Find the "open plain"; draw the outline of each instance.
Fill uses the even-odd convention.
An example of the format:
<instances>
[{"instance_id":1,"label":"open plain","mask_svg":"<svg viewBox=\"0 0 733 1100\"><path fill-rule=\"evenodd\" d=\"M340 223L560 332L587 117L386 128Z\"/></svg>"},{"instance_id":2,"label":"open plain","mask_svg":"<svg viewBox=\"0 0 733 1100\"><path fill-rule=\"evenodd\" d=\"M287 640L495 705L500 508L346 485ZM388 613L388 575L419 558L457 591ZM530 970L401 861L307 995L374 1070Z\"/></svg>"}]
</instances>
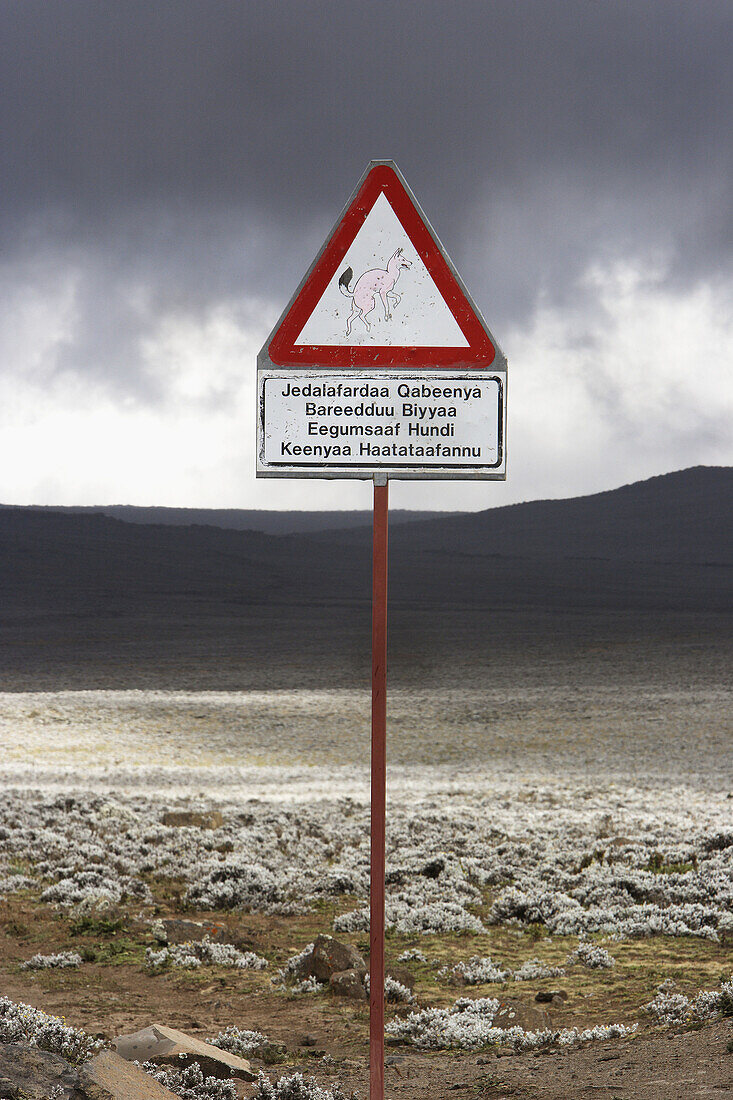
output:
<instances>
[{"instance_id":1,"label":"open plain","mask_svg":"<svg viewBox=\"0 0 733 1100\"><path fill-rule=\"evenodd\" d=\"M593 1096L667 1099L733 1096L733 776L729 542L699 524L693 538L678 514L668 520L680 537L661 539L661 506L641 539L621 538L604 560L576 543L568 513L554 521L565 555L525 524L514 548L492 546L488 532L460 533L451 547L431 522L422 535L406 524L394 541L389 718L387 956L396 986L389 1005L387 1095L571 1098ZM187 528L177 534L94 517L28 518L13 510L2 517L3 584L0 805L0 991L10 1002L29 1004L104 1042L155 1022L211 1039L235 1026L286 1044L277 1066L252 1057L274 1079L302 1071L332 1091L367 1095L368 1005L363 993L349 1000L327 984L298 981L293 960L319 935L330 933L368 955L368 531L261 540L250 533ZM181 956L161 921L197 921L250 962L190 946ZM718 478L707 511L730 517ZM80 961L23 967L31 958L68 953ZM688 493L699 509L705 478L700 474ZM650 515L648 482L637 513ZM252 1095L259 1086L238 1082L239 1094Z\"/></svg>"}]
</instances>

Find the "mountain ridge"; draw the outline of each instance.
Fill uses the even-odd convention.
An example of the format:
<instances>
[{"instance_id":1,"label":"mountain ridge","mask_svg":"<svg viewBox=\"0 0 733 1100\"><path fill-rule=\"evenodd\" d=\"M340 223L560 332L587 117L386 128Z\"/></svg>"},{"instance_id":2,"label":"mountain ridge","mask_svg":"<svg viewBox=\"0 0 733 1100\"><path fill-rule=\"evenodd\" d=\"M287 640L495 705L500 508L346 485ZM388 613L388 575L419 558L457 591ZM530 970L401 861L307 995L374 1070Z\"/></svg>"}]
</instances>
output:
<instances>
[{"instance_id":1,"label":"mountain ridge","mask_svg":"<svg viewBox=\"0 0 733 1100\"><path fill-rule=\"evenodd\" d=\"M733 469L695 468L589 497L523 504L395 525L390 532L390 674L400 683L483 682L486 675L508 682L619 676L636 683L652 655L670 680L721 676L730 656L733 597ZM216 527L135 524L100 514L0 508L0 685L10 691L134 687L237 689L348 686L367 683L371 612L371 533L369 527L278 535Z\"/></svg>"}]
</instances>

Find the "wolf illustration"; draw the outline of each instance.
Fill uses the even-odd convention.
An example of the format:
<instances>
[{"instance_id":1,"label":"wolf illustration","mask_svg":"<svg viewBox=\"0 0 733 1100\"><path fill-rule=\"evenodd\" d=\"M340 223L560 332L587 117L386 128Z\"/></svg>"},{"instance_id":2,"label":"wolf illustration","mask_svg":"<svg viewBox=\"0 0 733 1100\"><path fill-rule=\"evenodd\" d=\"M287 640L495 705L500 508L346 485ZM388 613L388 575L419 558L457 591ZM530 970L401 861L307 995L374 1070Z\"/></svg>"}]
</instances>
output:
<instances>
[{"instance_id":1,"label":"wolf illustration","mask_svg":"<svg viewBox=\"0 0 733 1100\"><path fill-rule=\"evenodd\" d=\"M348 288L354 273L351 267L346 268L339 278L339 288L342 294L352 299L352 311L347 320L346 335L350 335L354 320L360 318L364 323L368 332L372 328L367 318L375 307L378 293L383 305L385 321L392 317L391 309L401 301L401 296L393 289L402 268L411 268L411 262L402 255L402 248L398 248L390 258L385 268L374 268L363 273L358 279L352 291Z\"/></svg>"}]
</instances>

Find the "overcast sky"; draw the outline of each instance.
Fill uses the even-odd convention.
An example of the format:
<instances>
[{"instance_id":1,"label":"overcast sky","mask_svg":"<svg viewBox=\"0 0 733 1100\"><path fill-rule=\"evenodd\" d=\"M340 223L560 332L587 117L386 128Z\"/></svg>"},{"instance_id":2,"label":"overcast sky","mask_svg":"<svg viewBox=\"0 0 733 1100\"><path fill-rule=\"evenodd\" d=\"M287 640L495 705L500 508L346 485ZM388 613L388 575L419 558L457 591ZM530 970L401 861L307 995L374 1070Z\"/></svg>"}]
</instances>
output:
<instances>
[{"instance_id":1,"label":"overcast sky","mask_svg":"<svg viewBox=\"0 0 733 1100\"><path fill-rule=\"evenodd\" d=\"M371 158L395 158L510 361L507 484L394 483L395 506L465 508L590 492L691 465L733 463L733 137L733 5L730 0L567 0L320 2L313 0L0 0L0 503L113 503L266 508L368 507L369 484L255 480L254 474L255 362L257 352Z\"/></svg>"}]
</instances>

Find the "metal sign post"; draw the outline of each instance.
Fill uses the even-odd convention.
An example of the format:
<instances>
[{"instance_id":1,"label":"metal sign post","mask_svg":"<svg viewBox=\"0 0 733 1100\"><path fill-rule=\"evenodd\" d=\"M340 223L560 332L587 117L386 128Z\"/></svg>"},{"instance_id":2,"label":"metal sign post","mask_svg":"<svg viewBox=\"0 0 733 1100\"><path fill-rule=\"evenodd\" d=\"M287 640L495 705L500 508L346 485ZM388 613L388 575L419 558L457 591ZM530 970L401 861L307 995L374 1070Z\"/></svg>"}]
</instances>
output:
<instances>
[{"instance_id":1,"label":"metal sign post","mask_svg":"<svg viewBox=\"0 0 733 1100\"><path fill-rule=\"evenodd\" d=\"M399 170L392 161L373 161L259 354L256 476L373 480L371 792L370 921L370 1100L384 1100L386 737L388 479L410 480L506 480L506 359Z\"/></svg>"},{"instance_id":2,"label":"metal sign post","mask_svg":"<svg viewBox=\"0 0 733 1100\"><path fill-rule=\"evenodd\" d=\"M388 481L385 475L374 475L372 589L372 700L371 723L371 836L370 893L370 1100L383 1100L384 1086L385 882L386 821L386 700L387 632L388 540Z\"/></svg>"}]
</instances>

